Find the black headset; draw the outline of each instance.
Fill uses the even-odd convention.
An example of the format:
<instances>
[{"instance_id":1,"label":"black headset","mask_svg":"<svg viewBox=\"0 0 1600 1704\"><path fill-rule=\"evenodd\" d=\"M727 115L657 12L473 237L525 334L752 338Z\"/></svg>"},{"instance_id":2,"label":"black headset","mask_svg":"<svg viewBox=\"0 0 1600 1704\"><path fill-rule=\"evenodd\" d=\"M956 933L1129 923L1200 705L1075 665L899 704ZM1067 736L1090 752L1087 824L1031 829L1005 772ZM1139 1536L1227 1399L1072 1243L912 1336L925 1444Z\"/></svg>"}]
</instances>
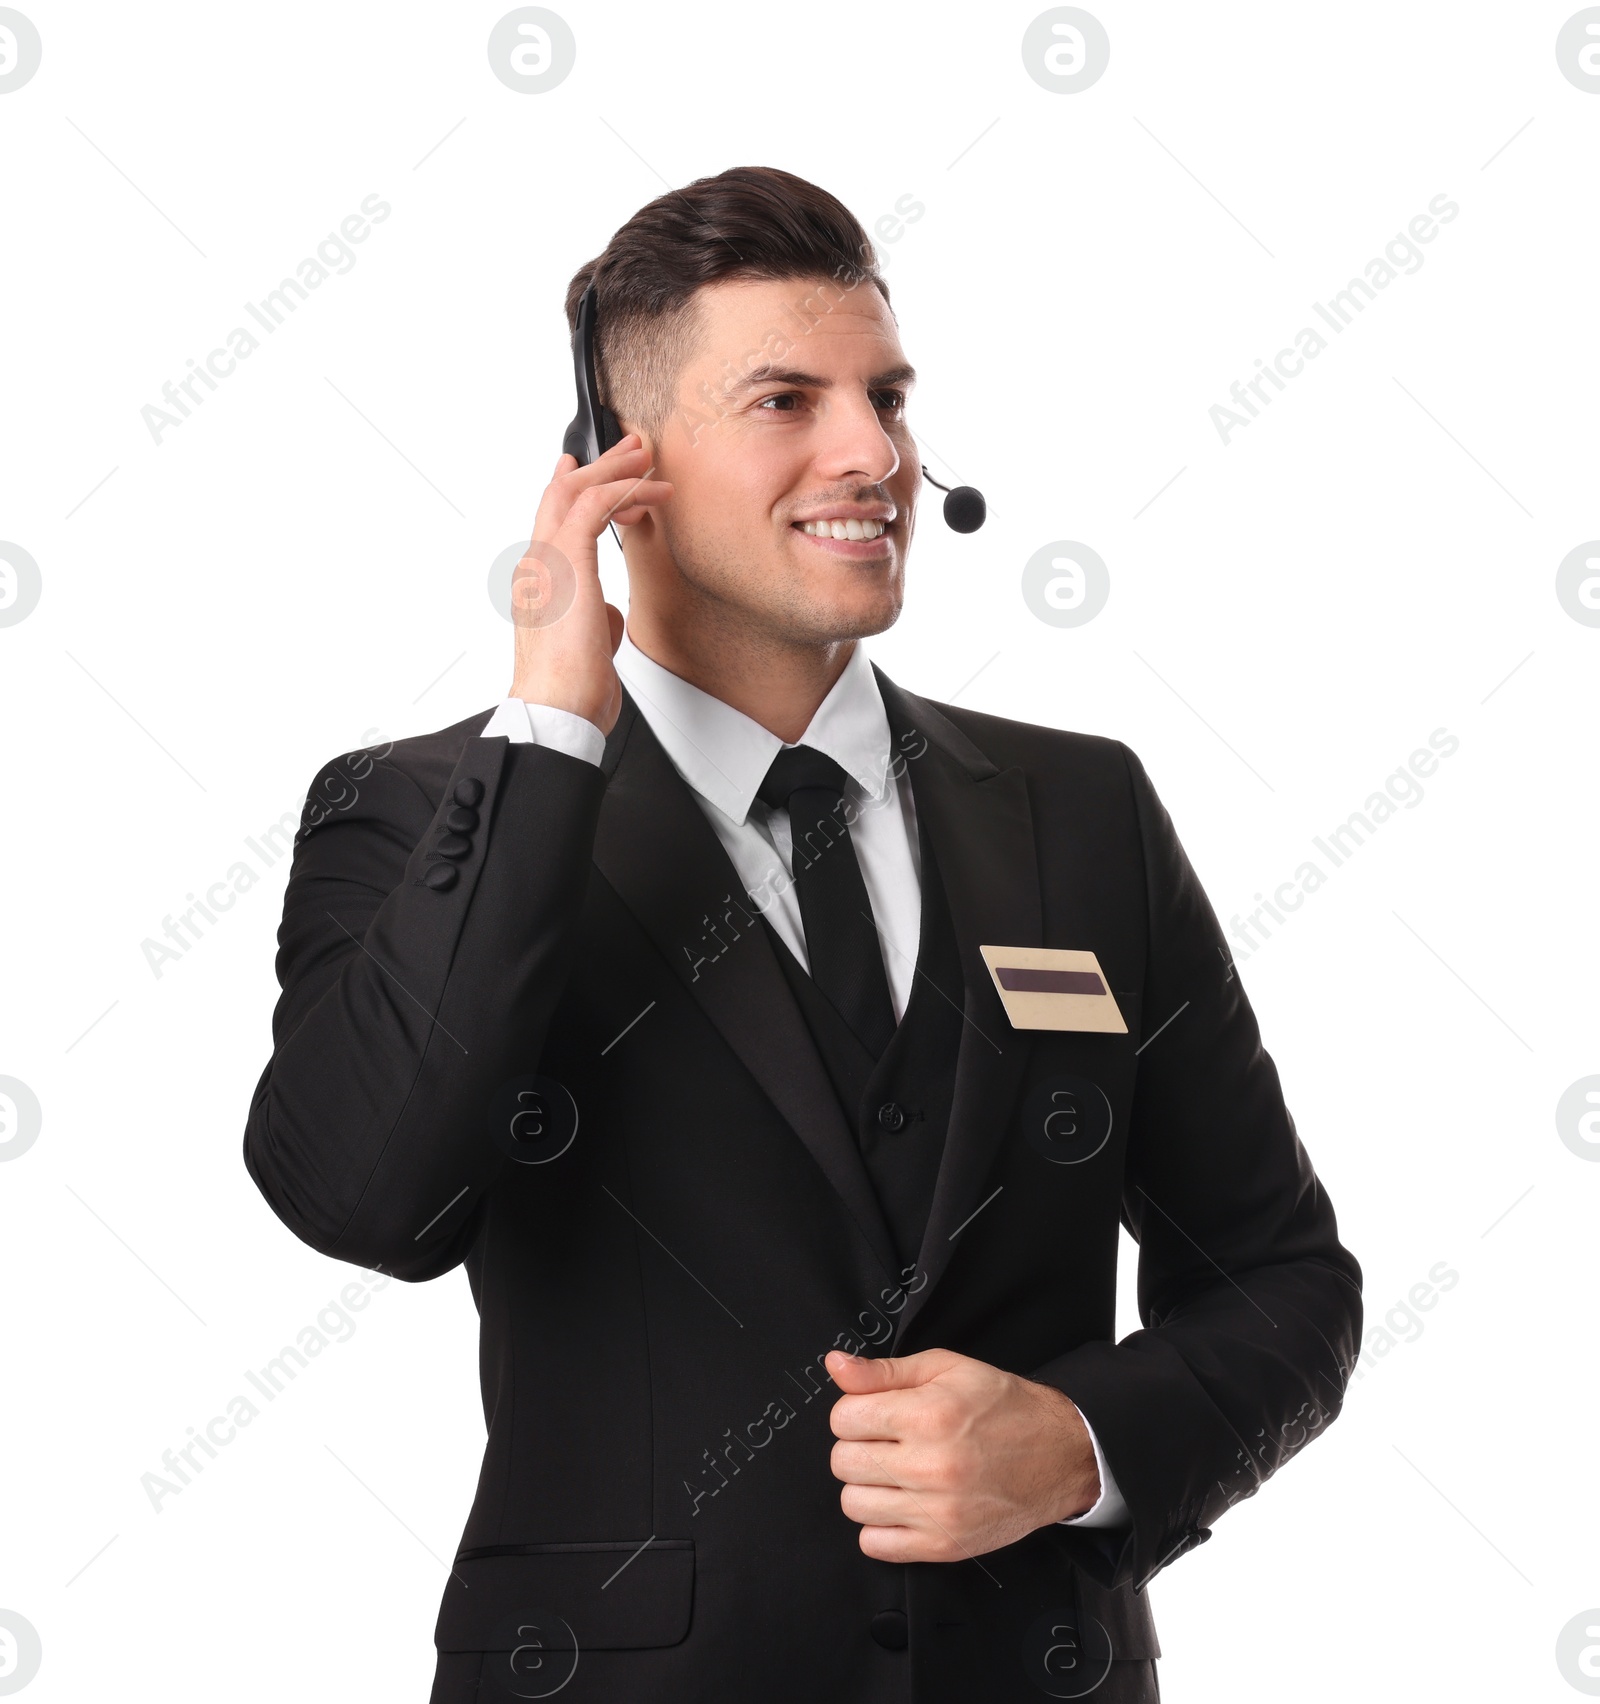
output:
<instances>
[{"instance_id":1,"label":"black headset","mask_svg":"<svg viewBox=\"0 0 1600 1704\"><path fill-rule=\"evenodd\" d=\"M578 409L563 438L563 451L573 456L580 465L587 465L619 442L622 435L616 416L599 400L594 361L594 339L596 308L595 286L591 282L580 300L572 341ZM969 485L950 488L937 481L923 465L922 474L935 487L946 492L942 513L948 525L959 533L971 533L983 525L987 510L983 494Z\"/></svg>"}]
</instances>

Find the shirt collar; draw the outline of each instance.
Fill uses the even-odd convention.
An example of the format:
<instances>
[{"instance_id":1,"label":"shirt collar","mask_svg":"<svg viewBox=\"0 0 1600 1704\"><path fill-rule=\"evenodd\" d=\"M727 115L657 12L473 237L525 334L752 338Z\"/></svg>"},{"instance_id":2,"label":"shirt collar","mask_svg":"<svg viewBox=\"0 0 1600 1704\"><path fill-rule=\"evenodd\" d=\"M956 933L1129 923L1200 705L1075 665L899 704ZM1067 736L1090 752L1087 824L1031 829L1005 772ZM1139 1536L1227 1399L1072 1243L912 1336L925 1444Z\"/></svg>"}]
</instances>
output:
<instances>
[{"instance_id":1,"label":"shirt collar","mask_svg":"<svg viewBox=\"0 0 1600 1704\"><path fill-rule=\"evenodd\" d=\"M642 652L626 632L613 662L620 676L667 755L688 785L734 821L742 825L770 764L784 742L745 714L669 671ZM858 641L849 661L798 742L831 756L872 800L881 800L887 791L890 760L890 732L887 715L869 659Z\"/></svg>"}]
</instances>

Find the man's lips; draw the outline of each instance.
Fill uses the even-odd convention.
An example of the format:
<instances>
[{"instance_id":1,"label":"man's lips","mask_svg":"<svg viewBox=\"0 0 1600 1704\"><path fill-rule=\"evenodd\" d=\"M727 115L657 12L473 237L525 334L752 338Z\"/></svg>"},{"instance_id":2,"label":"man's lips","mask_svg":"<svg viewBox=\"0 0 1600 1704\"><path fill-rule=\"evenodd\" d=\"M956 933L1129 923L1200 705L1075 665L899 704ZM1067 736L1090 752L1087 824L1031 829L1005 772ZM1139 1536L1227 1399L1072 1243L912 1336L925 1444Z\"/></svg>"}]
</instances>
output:
<instances>
[{"instance_id":1,"label":"man's lips","mask_svg":"<svg viewBox=\"0 0 1600 1704\"><path fill-rule=\"evenodd\" d=\"M877 561L889 559L893 550L893 523L885 523L885 530L877 537L870 539L858 539L826 537L804 532L802 523L791 523L791 530L805 545L847 560Z\"/></svg>"}]
</instances>

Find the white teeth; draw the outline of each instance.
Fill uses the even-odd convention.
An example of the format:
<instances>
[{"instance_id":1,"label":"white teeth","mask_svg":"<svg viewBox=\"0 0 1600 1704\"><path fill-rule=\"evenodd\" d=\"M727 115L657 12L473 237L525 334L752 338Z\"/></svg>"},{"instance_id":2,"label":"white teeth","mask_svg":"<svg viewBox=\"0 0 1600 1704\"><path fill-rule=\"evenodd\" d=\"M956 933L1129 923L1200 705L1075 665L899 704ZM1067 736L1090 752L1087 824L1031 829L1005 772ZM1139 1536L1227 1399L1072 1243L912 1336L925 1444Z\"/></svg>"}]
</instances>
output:
<instances>
[{"instance_id":1,"label":"white teeth","mask_svg":"<svg viewBox=\"0 0 1600 1704\"><path fill-rule=\"evenodd\" d=\"M829 537L836 539L867 540L875 539L884 532L886 523L878 520L851 520L811 521L803 523L802 530L810 536Z\"/></svg>"}]
</instances>

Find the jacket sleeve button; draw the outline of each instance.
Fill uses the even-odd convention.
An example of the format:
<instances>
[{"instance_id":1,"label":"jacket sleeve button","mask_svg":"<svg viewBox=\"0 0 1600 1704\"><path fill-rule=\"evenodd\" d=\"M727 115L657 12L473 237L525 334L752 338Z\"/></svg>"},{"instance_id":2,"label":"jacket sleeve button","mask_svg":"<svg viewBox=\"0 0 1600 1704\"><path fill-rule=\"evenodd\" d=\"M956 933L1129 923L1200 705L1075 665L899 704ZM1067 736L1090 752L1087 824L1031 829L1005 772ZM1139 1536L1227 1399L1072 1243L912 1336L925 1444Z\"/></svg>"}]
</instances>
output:
<instances>
[{"instance_id":1,"label":"jacket sleeve button","mask_svg":"<svg viewBox=\"0 0 1600 1704\"><path fill-rule=\"evenodd\" d=\"M455 804L465 807L475 807L483 797L484 789L482 782L474 777L468 777L456 783L452 795Z\"/></svg>"},{"instance_id":2,"label":"jacket sleeve button","mask_svg":"<svg viewBox=\"0 0 1600 1704\"><path fill-rule=\"evenodd\" d=\"M455 885L459 877L459 871L453 863L441 862L428 865L420 878L422 883L431 889L442 892L447 891Z\"/></svg>"}]
</instances>

